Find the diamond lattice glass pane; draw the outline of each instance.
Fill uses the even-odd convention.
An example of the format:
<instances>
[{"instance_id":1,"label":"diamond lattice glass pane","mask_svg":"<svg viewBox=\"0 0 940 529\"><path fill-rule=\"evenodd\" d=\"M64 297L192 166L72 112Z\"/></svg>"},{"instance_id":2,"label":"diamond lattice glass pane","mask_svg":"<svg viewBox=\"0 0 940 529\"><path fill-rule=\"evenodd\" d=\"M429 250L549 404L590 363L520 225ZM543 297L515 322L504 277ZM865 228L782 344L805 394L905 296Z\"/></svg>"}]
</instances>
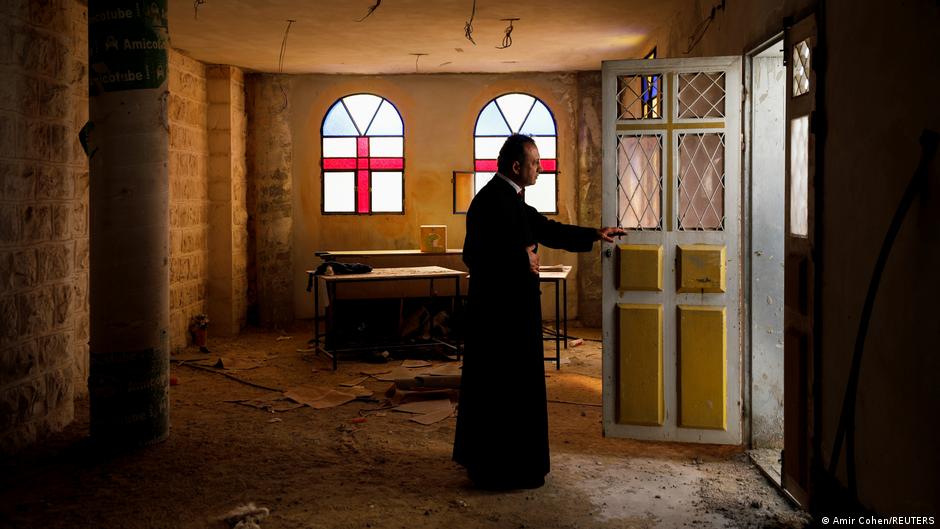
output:
<instances>
[{"instance_id":1,"label":"diamond lattice glass pane","mask_svg":"<svg viewBox=\"0 0 940 529\"><path fill-rule=\"evenodd\" d=\"M790 233L799 236L807 236L808 232L808 157L809 143L808 116L801 117L791 120L790 144Z\"/></svg>"},{"instance_id":2,"label":"diamond lattice glass pane","mask_svg":"<svg viewBox=\"0 0 940 529\"><path fill-rule=\"evenodd\" d=\"M662 134L623 136L618 137L618 226L628 229L648 230L660 230L662 225Z\"/></svg>"},{"instance_id":3,"label":"diamond lattice glass pane","mask_svg":"<svg viewBox=\"0 0 940 529\"><path fill-rule=\"evenodd\" d=\"M324 192L323 201L323 208L324 212L351 212L355 211L355 176L353 172L325 172L323 175Z\"/></svg>"},{"instance_id":4,"label":"diamond lattice glass pane","mask_svg":"<svg viewBox=\"0 0 940 529\"><path fill-rule=\"evenodd\" d=\"M679 150L678 199L679 199L678 230L723 230L724 218L725 162L724 133L690 133L678 135Z\"/></svg>"},{"instance_id":5,"label":"diamond lattice glass pane","mask_svg":"<svg viewBox=\"0 0 940 529\"><path fill-rule=\"evenodd\" d=\"M396 172L374 171L372 174L371 186L372 184L372 212L401 212L403 207L403 180L401 172Z\"/></svg>"},{"instance_id":6,"label":"diamond lattice glass pane","mask_svg":"<svg viewBox=\"0 0 940 529\"><path fill-rule=\"evenodd\" d=\"M525 202L533 207L538 211L542 213L554 213L556 208L556 177L555 173L543 173L539 175L535 184L525 188Z\"/></svg>"},{"instance_id":7,"label":"diamond lattice glass pane","mask_svg":"<svg viewBox=\"0 0 940 529\"><path fill-rule=\"evenodd\" d=\"M704 118L725 117L725 72L695 72L678 74L678 118Z\"/></svg>"},{"instance_id":8,"label":"diamond lattice glass pane","mask_svg":"<svg viewBox=\"0 0 940 529\"><path fill-rule=\"evenodd\" d=\"M658 119L662 117L661 95L662 91L662 74L642 75L618 76L617 98L618 102L618 120Z\"/></svg>"},{"instance_id":9,"label":"diamond lattice glass pane","mask_svg":"<svg viewBox=\"0 0 940 529\"><path fill-rule=\"evenodd\" d=\"M809 39L804 39L793 46L793 96L799 96L808 92L810 87L810 77L811 59Z\"/></svg>"}]
</instances>

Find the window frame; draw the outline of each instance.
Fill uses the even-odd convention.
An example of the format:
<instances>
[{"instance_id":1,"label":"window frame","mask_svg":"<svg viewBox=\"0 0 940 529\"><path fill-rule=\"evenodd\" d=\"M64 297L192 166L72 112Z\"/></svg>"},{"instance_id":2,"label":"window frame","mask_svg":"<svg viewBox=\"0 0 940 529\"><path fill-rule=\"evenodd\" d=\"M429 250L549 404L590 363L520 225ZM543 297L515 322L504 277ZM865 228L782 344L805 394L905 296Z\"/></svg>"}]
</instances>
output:
<instances>
[{"instance_id":1,"label":"window frame","mask_svg":"<svg viewBox=\"0 0 940 529\"><path fill-rule=\"evenodd\" d=\"M406 169L407 163L405 158L406 146L404 118L395 104L387 98L378 94L369 92L354 92L342 96L333 101L326 109L320 127L320 155L319 159L320 177L321 215L360 216L391 215L406 215ZM331 169L325 169L324 164L324 143L325 138L354 138L358 144L359 138L401 138L402 142L401 193L401 211L375 211L372 206L373 196L373 172L394 172L399 170L379 169L367 168L368 174L369 204L369 212L358 212L359 180L357 174L359 167L341 170ZM376 108L376 113L371 117L374 119L383 102L387 102L397 114L401 122L402 130L401 135L384 135L330 136L324 135L324 128L330 112L337 104L342 103L349 117L353 119L342 100L355 95L368 95L377 97L382 100ZM326 211L325 177L328 172L336 173L343 172L353 172L353 211ZM371 154L366 159L372 160ZM366 130L371 126L371 120ZM355 156L356 161L361 157Z\"/></svg>"}]
</instances>

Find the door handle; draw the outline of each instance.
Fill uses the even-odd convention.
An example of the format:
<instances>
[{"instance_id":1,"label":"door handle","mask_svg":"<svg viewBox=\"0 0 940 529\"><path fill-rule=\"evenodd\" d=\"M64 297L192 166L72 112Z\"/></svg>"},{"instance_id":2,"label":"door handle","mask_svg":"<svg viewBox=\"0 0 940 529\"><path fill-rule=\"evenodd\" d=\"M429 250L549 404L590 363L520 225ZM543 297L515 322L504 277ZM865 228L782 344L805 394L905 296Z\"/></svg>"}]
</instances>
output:
<instances>
[{"instance_id":1,"label":"door handle","mask_svg":"<svg viewBox=\"0 0 940 529\"><path fill-rule=\"evenodd\" d=\"M608 247L606 249L605 247L603 254L605 257L610 258L613 254L612 248Z\"/></svg>"}]
</instances>

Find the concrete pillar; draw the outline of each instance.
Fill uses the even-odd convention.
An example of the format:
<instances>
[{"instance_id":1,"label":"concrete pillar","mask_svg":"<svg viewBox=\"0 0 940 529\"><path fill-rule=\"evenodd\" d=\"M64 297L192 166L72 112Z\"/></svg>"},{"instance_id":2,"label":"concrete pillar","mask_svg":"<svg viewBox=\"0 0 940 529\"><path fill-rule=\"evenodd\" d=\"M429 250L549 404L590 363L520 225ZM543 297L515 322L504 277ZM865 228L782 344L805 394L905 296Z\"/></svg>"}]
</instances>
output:
<instances>
[{"instance_id":1,"label":"concrete pillar","mask_svg":"<svg viewBox=\"0 0 940 529\"><path fill-rule=\"evenodd\" d=\"M152 443L165 439L169 430L168 381L169 361L168 336L169 314L169 188L168 165L169 136L167 114L167 23L166 0L141 1L94 1L89 2L90 136L90 360L91 436L100 443L125 447Z\"/></svg>"}]
</instances>

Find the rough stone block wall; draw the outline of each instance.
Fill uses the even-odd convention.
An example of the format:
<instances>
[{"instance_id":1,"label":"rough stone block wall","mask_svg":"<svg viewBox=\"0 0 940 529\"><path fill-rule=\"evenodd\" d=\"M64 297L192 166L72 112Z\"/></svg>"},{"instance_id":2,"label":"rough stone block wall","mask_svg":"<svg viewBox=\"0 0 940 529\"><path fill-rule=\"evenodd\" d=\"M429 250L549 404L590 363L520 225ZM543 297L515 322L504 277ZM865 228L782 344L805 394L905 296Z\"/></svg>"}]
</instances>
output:
<instances>
[{"instance_id":1,"label":"rough stone block wall","mask_svg":"<svg viewBox=\"0 0 940 529\"><path fill-rule=\"evenodd\" d=\"M207 173L208 157L206 70L205 65L174 50L169 51L169 101L168 116L170 124L169 171L170 185L170 350L185 347L189 340L188 326L193 315L207 312L209 206Z\"/></svg>"},{"instance_id":2,"label":"rough stone block wall","mask_svg":"<svg viewBox=\"0 0 940 529\"><path fill-rule=\"evenodd\" d=\"M244 79L241 70L232 66L216 65L207 67L209 148L210 152L209 167L210 228L209 233L209 314L215 334L228 335L237 333L245 323L247 243L245 187L245 151L246 119L244 101Z\"/></svg>"},{"instance_id":3,"label":"rough stone block wall","mask_svg":"<svg viewBox=\"0 0 940 529\"><path fill-rule=\"evenodd\" d=\"M88 164L78 141L78 132L87 119L87 8L79 1L63 0L46 2L0 2L0 453L17 449L44 434L61 429L74 418L73 396L87 393L88 359Z\"/></svg>"},{"instance_id":4,"label":"rough stone block wall","mask_svg":"<svg viewBox=\"0 0 940 529\"><path fill-rule=\"evenodd\" d=\"M292 235L293 223L292 198L292 140L290 122L290 81L282 76L256 75L250 77L247 83L247 106L249 111L247 155L249 180L248 187L248 210L252 212L250 217L249 266L257 280L249 286L249 302L255 302L259 323L270 326L282 325L293 321Z\"/></svg>"},{"instance_id":5,"label":"rough stone block wall","mask_svg":"<svg viewBox=\"0 0 940 529\"><path fill-rule=\"evenodd\" d=\"M231 72L231 129L230 133L231 151L232 247L232 266L233 312L236 324L239 329L245 326L247 316L248 262L248 246L247 169L246 162L247 130L246 92L244 74L240 69L232 67Z\"/></svg>"}]
</instances>

